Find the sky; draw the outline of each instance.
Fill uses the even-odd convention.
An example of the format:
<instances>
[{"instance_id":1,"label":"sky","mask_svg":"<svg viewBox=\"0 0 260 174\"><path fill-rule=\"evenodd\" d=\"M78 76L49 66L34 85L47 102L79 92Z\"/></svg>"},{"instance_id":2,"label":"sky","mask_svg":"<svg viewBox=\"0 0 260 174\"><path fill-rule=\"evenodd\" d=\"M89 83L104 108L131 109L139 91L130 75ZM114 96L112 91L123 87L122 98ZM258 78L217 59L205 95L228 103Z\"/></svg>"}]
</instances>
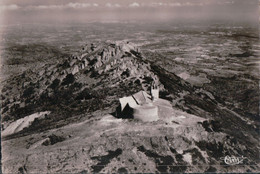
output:
<instances>
[{"instance_id":1,"label":"sky","mask_svg":"<svg viewBox=\"0 0 260 174\"><path fill-rule=\"evenodd\" d=\"M259 23L259 0L0 0L0 24L33 23L55 23L78 22L80 23L98 21L106 22L113 21L153 21L157 22L164 21L226 21L254 22Z\"/></svg>"}]
</instances>

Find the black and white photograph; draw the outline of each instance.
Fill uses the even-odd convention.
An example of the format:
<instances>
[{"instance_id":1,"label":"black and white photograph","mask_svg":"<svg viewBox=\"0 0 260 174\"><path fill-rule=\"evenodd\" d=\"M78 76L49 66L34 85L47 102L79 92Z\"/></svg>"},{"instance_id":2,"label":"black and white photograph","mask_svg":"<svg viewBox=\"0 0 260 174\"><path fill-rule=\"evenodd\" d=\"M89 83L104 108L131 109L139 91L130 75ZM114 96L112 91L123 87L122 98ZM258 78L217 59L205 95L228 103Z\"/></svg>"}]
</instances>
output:
<instances>
[{"instance_id":1,"label":"black and white photograph","mask_svg":"<svg viewBox=\"0 0 260 174\"><path fill-rule=\"evenodd\" d=\"M0 0L0 105L1 127L1 174L76 174L99 173L260 173L260 121L259 117L260 103L260 73L260 44L259 40L260 0Z\"/></svg>"}]
</instances>

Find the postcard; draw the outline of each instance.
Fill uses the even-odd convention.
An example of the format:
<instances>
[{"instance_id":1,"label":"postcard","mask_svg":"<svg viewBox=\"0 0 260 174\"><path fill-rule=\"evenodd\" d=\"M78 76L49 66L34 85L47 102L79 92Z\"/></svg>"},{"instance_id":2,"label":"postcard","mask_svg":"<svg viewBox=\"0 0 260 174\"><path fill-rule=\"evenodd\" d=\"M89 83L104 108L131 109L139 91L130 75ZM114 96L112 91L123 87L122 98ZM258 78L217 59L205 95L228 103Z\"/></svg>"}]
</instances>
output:
<instances>
[{"instance_id":1,"label":"postcard","mask_svg":"<svg viewBox=\"0 0 260 174\"><path fill-rule=\"evenodd\" d=\"M260 171L259 147L259 54L260 50L259 39L259 1L254 0L91 0L2 0L0 4L0 52L1 154L1 170L3 174L67 173L224 173L256 173Z\"/></svg>"}]
</instances>

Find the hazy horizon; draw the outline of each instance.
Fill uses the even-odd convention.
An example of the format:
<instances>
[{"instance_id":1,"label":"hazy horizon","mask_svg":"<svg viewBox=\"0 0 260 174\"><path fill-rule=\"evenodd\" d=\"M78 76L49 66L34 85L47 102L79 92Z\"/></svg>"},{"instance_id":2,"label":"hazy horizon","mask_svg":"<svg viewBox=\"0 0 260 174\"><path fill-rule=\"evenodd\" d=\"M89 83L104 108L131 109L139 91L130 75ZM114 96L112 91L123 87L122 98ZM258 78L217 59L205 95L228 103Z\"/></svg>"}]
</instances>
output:
<instances>
[{"instance_id":1,"label":"hazy horizon","mask_svg":"<svg viewBox=\"0 0 260 174\"><path fill-rule=\"evenodd\" d=\"M259 2L256 0L243 1L245 0L173 0L169 1L155 0L128 0L124 1L116 0L96 0L78 0L74 1L66 0L55 0L39 1L27 0L23 1L13 0L4 0L0 2L0 13L2 17L0 24L3 25L13 24L34 23L85 23L96 21L99 22L105 22L118 21L122 22L127 21L168 22L174 22L178 21L185 22L204 23L218 21L218 22L247 23L258 24L259 20Z\"/></svg>"}]
</instances>

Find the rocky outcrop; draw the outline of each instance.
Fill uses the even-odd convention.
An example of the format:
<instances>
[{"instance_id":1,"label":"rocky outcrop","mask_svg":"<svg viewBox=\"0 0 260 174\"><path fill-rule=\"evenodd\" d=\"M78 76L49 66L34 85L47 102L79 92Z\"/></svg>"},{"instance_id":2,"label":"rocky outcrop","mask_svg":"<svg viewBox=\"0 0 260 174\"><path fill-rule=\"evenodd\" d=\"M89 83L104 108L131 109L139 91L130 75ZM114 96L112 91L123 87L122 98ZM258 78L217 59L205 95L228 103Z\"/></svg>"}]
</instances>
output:
<instances>
[{"instance_id":1,"label":"rocky outcrop","mask_svg":"<svg viewBox=\"0 0 260 174\"><path fill-rule=\"evenodd\" d=\"M34 124L18 132L13 136L4 136L5 157L3 170L10 173L25 172L43 173L42 171L52 173L63 172L159 172L225 172L258 171L259 167L257 163L259 147L257 137L258 125L223 106L218 97L202 88L196 87L172 73L157 65L144 56L135 45L125 42L111 42L85 45L77 54L69 56L61 61L46 65L39 69L32 69L10 79L4 87L1 94L2 105L1 110L3 123L14 122L38 111L51 110L48 118L39 120ZM145 123L134 120L121 120L107 114L115 111L119 103L118 99L124 96L128 96L142 90L148 92L152 83L160 89L160 98L168 99L168 103L159 103L159 109L164 108L159 114L162 119L158 121ZM243 156L247 157L246 166L241 166L237 169L221 166L225 155ZM87 120L72 126L72 122L78 122L83 119ZM46 159L41 161L35 161L36 158ZM47 149L45 156L41 153ZM15 159L10 155L16 153ZM177 107L183 111L177 111Z\"/></svg>"},{"instance_id":2,"label":"rocky outcrop","mask_svg":"<svg viewBox=\"0 0 260 174\"><path fill-rule=\"evenodd\" d=\"M81 86L80 89L72 90L74 92L78 92L89 86L88 79L92 78L93 85L98 86L95 79L105 79L108 87L114 85L113 82L128 81L135 81L139 83L144 90L148 90L150 84L153 80L159 87L161 85L157 76L151 71L150 64L142 60L141 54L138 49L133 44L124 42L118 42L114 43L104 43L97 46L93 44L84 46L78 55L74 55L57 64L44 66L41 70L26 71L22 75L10 80L10 83L15 83L17 91L12 91L11 98L7 97L8 92L7 85L3 90L2 96L3 102L1 110L4 120L14 120L18 118L17 114L22 117L33 112L44 103L49 102L48 100L53 100L53 96L59 91L70 88L73 84L77 84ZM37 71L37 73L32 72Z\"/></svg>"},{"instance_id":3,"label":"rocky outcrop","mask_svg":"<svg viewBox=\"0 0 260 174\"><path fill-rule=\"evenodd\" d=\"M156 173L191 172L240 172L244 171L257 172L258 167L254 161L250 158L244 160L242 165L229 166L224 163L223 157L230 154L237 156L245 155L246 146L241 144L231 137L222 132L208 131L203 126L208 120L177 110L173 110L174 121L161 121L150 123L146 123L135 121L118 119L110 115L97 116L80 123L73 124L47 132L39 134L35 134L17 139L20 143L15 143L11 148L10 146L14 140L4 141L3 159L3 173L17 173L20 168L29 173L94 173L114 173L118 172L141 173ZM16 160L12 159L12 154L16 154ZM40 158L44 160L34 160Z\"/></svg>"},{"instance_id":4,"label":"rocky outcrop","mask_svg":"<svg viewBox=\"0 0 260 174\"><path fill-rule=\"evenodd\" d=\"M159 88L161 97L165 98L171 101L174 106L188 112L202 117L216 119L225 125L231 124L236 128L240 125L237 131L227 130L231 133L235 133L240 129L245 131L249 130L253 132L258 128L253 124L244 123L238 115L233 112L223 108L221 102L209 92L201 88L195 87L174 74L155 64L143 56L138 47L131 43L125 42L112 42L108 43L89 44L85 46L75 55L68 57L61 62L54 64L48 64L37 70L33 69L26 71L21 75L9 80L8 85L4 87L1 94L2 102L1 112L3 121L13 121L36 112L41 111L45 108L52 108L50 111L58 113L62 111L68 113L70 117L72 113L78 115L86 112L90 112L109 106L113 108L117 107L118 98L132 94L141 90L148 91L152 82ZM227 119L231 119L230 123L222 121Z\"/></svg>"},{"instance_id":5,"label":"rocky outcrop","mask_svg":"<svg viewBox=\"0 0 260 174\"><path fill-rule=\"evenodd\" d=\"M33 114L17 120L13 122L8 125L4 125L7 127L5 129L3 126L3 130L1 134L2 136L6 136L17 133L21 131L30 126L32 125L35 120L44 119L44 117L51 113L48 111L44 112L42 112Z\"/></svg>"}]
</instances>

